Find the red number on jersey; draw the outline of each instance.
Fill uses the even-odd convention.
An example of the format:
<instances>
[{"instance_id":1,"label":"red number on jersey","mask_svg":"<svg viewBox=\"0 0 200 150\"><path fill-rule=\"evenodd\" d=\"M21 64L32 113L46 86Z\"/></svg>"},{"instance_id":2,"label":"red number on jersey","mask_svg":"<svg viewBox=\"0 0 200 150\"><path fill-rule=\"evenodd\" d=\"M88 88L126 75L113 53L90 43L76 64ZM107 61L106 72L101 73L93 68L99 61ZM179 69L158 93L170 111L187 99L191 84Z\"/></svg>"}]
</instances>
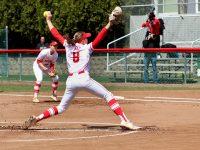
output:
<instances>
[{"instance_id":1,"label":"red number on jersey","mask_svg":"<svg viewBox=\"0 0 200 150\"><path fill-rule=\"evenodd\" d=\"M79 52L73 52L73 62L75 63L79 62Z\"/></svg>"}]
</instances>

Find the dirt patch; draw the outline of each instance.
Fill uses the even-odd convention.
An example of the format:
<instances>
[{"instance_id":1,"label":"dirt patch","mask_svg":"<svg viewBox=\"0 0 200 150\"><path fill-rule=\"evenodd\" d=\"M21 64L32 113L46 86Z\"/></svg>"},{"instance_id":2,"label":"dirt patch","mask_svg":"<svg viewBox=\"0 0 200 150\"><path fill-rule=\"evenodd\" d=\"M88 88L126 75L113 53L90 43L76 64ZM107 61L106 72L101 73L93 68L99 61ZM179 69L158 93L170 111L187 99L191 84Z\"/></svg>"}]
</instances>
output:
<instances>
[{"instance_id":1,"label":"dirt patch","mask_svg":"<svg viewBox=\"0 0 200 150\"><path fill-rule=\"evenodd\" d=\"M58 105L60 102L45 102L49 99L46 97L39 97L44 102L35 104L32 103L32 93L25 92L23 93L14 93L2 92L6 95L0 95L0 141L2 150L20 149L21 150L50 149L48 150L58 149L62 150L66 149L75 150L92 150L97 149L116 150L120 149L129 150L133 149L138 150L148 149L149 150L170 150L174 149L179 150L197 150L200 146L200 116L200 100L199 102L200 92L197 90L179 90L175 91L169 90L163 90L159 91L113 91L114 95L124 96L126 100L120 100L119 102L128 118L135 124L141 126L145 129L137 132L131 131L123 131L119 128L91 129L85 128L80 124L89 122L98 123L109 123L118 124L119 120L109 108L104 100L98 99L93 95L81 91L72 102L70 107L62 114L40 122L37 126L33 127L29 130L21 130L20 125L31 115L38 115L46 109L54 105ZM50 93L42 93L40 95L47 95ZM59 95L62 95L63 91L59 91ZM22 95L17 97L15 94Z\"/></svg>"}]
</instances>

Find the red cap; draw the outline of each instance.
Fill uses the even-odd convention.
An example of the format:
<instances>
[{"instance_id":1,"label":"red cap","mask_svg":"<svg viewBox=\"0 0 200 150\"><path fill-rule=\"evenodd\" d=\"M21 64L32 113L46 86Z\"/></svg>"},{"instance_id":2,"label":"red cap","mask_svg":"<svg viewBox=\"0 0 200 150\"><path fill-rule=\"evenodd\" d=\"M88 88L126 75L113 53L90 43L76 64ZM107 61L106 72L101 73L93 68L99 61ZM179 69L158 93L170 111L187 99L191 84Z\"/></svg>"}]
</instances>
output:
<instances>
[{"instance_id":1,"label":"red cap","mask_svg":"<svg viewBox=\"0 0 200 150\"><path fill-rule=\"evenodd\" d=\"M91 33L86 33L84 32L82 36L82 39L85 39L91 37Z\"/></svg>"},{"instance_id":2,"label":"red cap","mask_svg":"<svg viewBox=\"0 0 200 150\"><path fill-rule=\"evenodd\" d=\"M58 46L58 43L56 41L52 41L50 44L50 46Z\"/></svg>"}]
</instances>

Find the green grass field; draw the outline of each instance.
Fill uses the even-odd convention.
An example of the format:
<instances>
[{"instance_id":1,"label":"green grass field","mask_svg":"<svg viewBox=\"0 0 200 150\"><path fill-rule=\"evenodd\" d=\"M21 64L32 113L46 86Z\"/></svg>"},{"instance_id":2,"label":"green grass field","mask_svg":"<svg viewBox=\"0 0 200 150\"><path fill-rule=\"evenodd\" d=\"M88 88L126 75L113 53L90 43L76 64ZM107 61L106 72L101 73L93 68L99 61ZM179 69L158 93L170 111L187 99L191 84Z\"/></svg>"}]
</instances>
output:
<instances>
[{"instance_id":1,"label":"green grass field","mask_svg":"<svg viewBox=\"0 0 200 150\"><path fill-rule=\"evenodd\" d=\"M108 90L115 91L122 91L151 90L200 90L200 79L196 78L188 78L187 81L188 84L183 84L183 83L182 79L176 79L170 78L170 80L168 79L160 79L160 84L144 84L141 78L139 79L128 79L127 82L129 83L124 83L124 79L123 77L119 78L107 77L94 77L92 76L95 80L103 84ZM0 85L0 91L17 92L32 92L35 79L35 77L34 76L26 75L27 76L12 75L12 76L5 77L7 76L1 76L0 79L1 84ZM42 91L50 91L51 89L51 80L48 76L44 76L43 82L41 88ZM59 75L60 79L59 85L59 89L58 90L64 91L65 89L65 84L67 77L66 75Z\"/></svg>"},{"instance_id":2,"label":"green grass field","mask_svg":"<svg viewBox=\"0 0 200 150\"><path fill-rule=\"evenodd\" d=\"M113 91L144 91L149 90L147 91L162 90L200 90L200 84L152 84L134 83L102 83L108 90ZM9 92L32 92L33 90L33 86L34 82L20 81L5 81L0 83L0 91ZM51 89L51 82L49 81L45 81L42 83L41 90L42 91L50 91ZM60 81L58 90L63 91L65 90L65 82Z\"/></svg>"}]
</instances>

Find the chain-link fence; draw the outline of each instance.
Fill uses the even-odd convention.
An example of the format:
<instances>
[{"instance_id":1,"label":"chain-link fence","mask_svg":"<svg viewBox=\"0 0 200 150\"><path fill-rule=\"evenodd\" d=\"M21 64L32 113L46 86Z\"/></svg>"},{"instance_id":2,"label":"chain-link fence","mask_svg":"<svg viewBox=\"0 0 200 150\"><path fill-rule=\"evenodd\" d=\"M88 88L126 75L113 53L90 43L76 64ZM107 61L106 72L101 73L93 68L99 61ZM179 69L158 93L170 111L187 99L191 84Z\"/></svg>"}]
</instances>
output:
<instances>
[{"instance_id":1,"label":"chain-link fence","mask_svg":"<svg viewBox=\"0 0 200 150\"><path fill-rule=\"evenodd\" d=\"M7 77L8 73L8 55L6 54L1 54L0 57L0 74L1 76L6 75ZM8 49L8 27L4 28L6 29L0 29L0 49L4 49L4 50Z\"/></svg>"},{"instance_id":2,"label":"chain-link fence","mask_svg":"<svg viewBox=\"0 0 200 150\"><path fill-rule=\"evenodd\" d=\"M197 13L199 9L199 4L194 1L180 1L176 2L172 1L168 1L167 3L163 1L154 1L155 3L144 5L128 5L121 7L123 8L126 30L126 35L122 37L108 43L107 48L109 48L113 45L118 42L125 42L125 47L136 48L143 48L142 43L144 39L147 30L145 28L141 28L142 23L146 21L148 18L147 14L152 11L154 11L157 18L162 18L164 22L165 28L163 36L161 36L160 46L169 43L174 45L177 47L199 47L200 29L199 31L200 17ZM181 53L177 53L178 58L167 58L170 56L166 53L158 54L158 72L160 77L162 77L169 80L173 77L183 77L186 83L186 76L191 77L191 76L196 78L198 66L197 63L198 54ZM138 53L134 54L132 53L124 55L119 54L114 56L107 53L107 71L116 74L120 74L125 77L125 81L128 81L131 76L136 76L138 73L142 79L143 73L143 53ZM152 75L151 70L150 74Z\"/></svg>"}]
</instances>

